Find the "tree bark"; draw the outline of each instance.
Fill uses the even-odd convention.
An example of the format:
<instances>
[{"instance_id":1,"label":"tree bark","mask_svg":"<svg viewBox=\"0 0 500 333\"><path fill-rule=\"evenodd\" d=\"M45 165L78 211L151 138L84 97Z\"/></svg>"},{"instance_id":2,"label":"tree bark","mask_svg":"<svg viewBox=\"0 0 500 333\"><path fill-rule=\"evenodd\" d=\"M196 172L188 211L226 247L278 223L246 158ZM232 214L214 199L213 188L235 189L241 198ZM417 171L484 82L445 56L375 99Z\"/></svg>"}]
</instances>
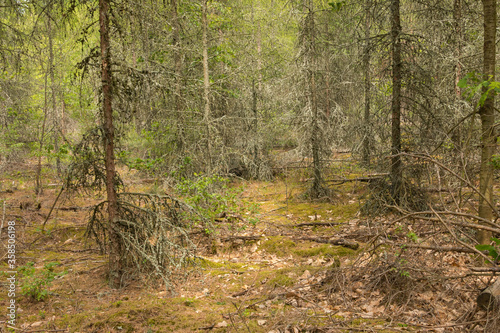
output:
<instances>
[{"instance_id":1,"label":"tree bark","mask_svg":"<svg viewBox=\"0 0 500 333\"><path fill-rule=\"evenodd\" d=\"M49 14L47 20L48 35L49 49L49 71L50 77L52 113L53 130L53 134L54 150L56 154L56 166L58 175L62 174L61 173L61 165L60 158L58 154L59 150L59 116L57 110L56 102L55 75L54 55L53 50L53 39L52 34L51 19ZM48 9L50 14L50 7L49 9Z\"/></svg>"},{"instance_id":2,"label":"tree bark","mask_svg":"<svg viewBox=\"0 0 500 333\"><path fill-rule=\"evenodd\" d=\"M308 13L306 17L305 26L306 53L305 55L307 64L308 82L309 90L308 103L312 114L310 131L311 129L311 149L313 161L313 183L311 191L311 198L317 198L323 195L321 170L320 151L321 146L319 134L318 117L317 92L315 76L316 66L316 50L314 12L314 2L309 0L307 3L306 1Z\"/></svg>"},{"instance_id":3,"label":"tree bark","mask_svg":"<svg viewBox=\"0 0 500 333\"><path fill-rule=\"evenodd\" d=\"M252 81L252 101L253 123L254 138L253 147L253 158L255 166L255 173L254 177L257 179L259 178L259 174L260 164L258 144L259 138L258 112L258 106L257 104L258 96L255 83L255 78Z\"/></svg>"},{"instance_id":4,"label":"tree bark","mask_svg":"<svg viewBox=\"0 0 500 333\"><path fill-rule=\"evenodd\" d=\"M36 171L35 178L35 194L40 196L43 192L43 187L41 179L42 159L44 140L46 127L46 123L48 111L47 100L47 83L48 71L46 71L44 81L44 115L42 123L41 133L39 141L39 153Z\"/></svg>"},{"instance_id":5,"label":"tree bark","mask_svg":"<svg viewBox=\"0 0 500 333\"><path fill-rule=\"evenodd\" d=\"M364 68L364 108L364 127L362 150L362 159L363 163L366 167L370 166L370 106L370 90L371 86L370 69L371 50L370 39L370 11L371 1L367 0L365 6L365 47L363 60Z\"/></svg>"},{"instance_id":6,"label":"tree bark","mask_svg":"<svg viewBox=\"0 0 500 333\"><path fill-rule=\"evenodd\" d=\"M103 120L105 159L106 177L106 185L108 208L108 219L109 249L109 285L112 289L120 287L120 283L122 272L120 239L116 227L116 221L118 210L117 194L115 184L115 167L114 144L114 132L112 102L112 79L109 30L109 0L99 0L100 48L101 46L101 69L103 108Z\"/></svg>"},{"instance_id":7,"label":"tree bark","mask_svg":"<svg viewBox=\"0 0 500 333\"><path fill-rule=\"evenodd\" d=\"M496 140L494 126L495 119L494 110L494 94L490 93L479 110L481 121L481 150L480 187L480 192L484 197L479 197L479 216L484 219L493 220L493 212L491 206L493 203L493 167L491 161L496 145ZM496 24L497 16L495 0L483 0L484 34L483 57L484 57L483 70L484 80L494 81L495 77L496 35ZM477 234L477 239L479 243L486 244L490 242L491 232L480 230ZM483 93L486 93L488 87L483 87Z\"/></svg>"},{"instance_id":8,"label":"tree bark","mask_svg":"<svg viewBox=\"0 0 500 333\"><path fill-rule=\"evenodd\" d=\"M400 0L392 0L391 6L392 20L391 39L392 37L392 82L393 86L391 111L392 115L392 147L391 152L392 156L391 161L391 179L393 190L393 195L396 203L399 203L402 184L402 163L400 154L401 150L401 92L402 82L401 84L402 74L401 47L401 33L402 31L400 19Z\"/></svg>"},{"instance_id":9,"label":"tree bark","mask_svg":"<svg viewBox=\"0 0 500 333\"><path fill-rule=\"evenodd\" d=\"M208 54L208 25L207 12L208 0L202 0L202 40L203 48L202 52L203 60L204 92L204 120L206 128L207 169L208 173L211 173L212 169L211 140L211 122L210 99L210 84L209 77Z\"/></svg>"},{"instance_id":10,"label":"tree bark","mask_svg":"<svg viewBox=\"0 0 500 333\"><path fill-rule=\"evenodd\" d=\"M462 0L454 0L453 15L454 21L455 39L456 37L455 44L455 58L456 56L455 65L455 94L457 99L461 100L461 90L458 86L460 79L462 67L460 60L461 54L463 36L462 21Z\"/></svg>"},{"instance_id":11,"label":"tree bark","mask_svg":"<svg viewBox=\"0 0 500 333\"><path fill-rule=\"evenodd\" d=\"M181 30L180 20L178 16L177 4L177 0L171 0L171 6L173 25L173 37L174 55L175 85L174 100L177 122L177 147L182 155L185 143L183 123L182 100L182 59L180 35L180 28Z\"/></svg>"}]
</instances>

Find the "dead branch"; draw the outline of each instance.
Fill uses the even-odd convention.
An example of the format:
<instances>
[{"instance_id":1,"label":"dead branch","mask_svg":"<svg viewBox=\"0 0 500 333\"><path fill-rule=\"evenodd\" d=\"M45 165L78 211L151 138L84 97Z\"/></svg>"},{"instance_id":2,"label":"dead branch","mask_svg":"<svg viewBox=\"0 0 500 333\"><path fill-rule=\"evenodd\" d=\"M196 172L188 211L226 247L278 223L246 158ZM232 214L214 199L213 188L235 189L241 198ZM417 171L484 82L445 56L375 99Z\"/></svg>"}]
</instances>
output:
<instances>
[{"instance_id":1,"label":"dead branch","mask_svg":"<svg viewBox=\"0 0 500 333\"><path fill-rule=\"evenodd\" d=\"M405 156L422 159L428 161L437 165L448 172L461 181L466 184L484 200L492 210L497 218L500 218L500 214L494 205L474 186L470 182L470 181L462 177L452 170L441 163L437 161L428 155L420 154L401 153L397 155Z\"/></svg>"},{"instance_id":2,"label":"dead branch","mask_svg":"<svg viewBox=\"0 0 500 333\"><path fill-rule=\"evenodd\" d=\"M230 236L226 237L220 239L223 241L230 241L235 240L252 241L258 240L263 236L253 235L247 236L243 236L233 235L234 236Z\"/></svg>"},{"instance_id":3,"label":"dead branch","mask_svg":"<svg viewBox=\"0 0 500 333\"><path fill-rule=\"evenodd\" d=\"M453 252L468 253L472 253L477 254L477 251L475 251L469 248L461 247L455 247L449 246L451 247L445 246L444 247L438 246L418 245L416 244L405 244L404 247L409 248L415 248L427 250L430 250L438 252Z\"/></svg>"},{"instance_id":4,"label":"dead branch","mask_svg":"<svg viewBox=\"0 0 500 333\"><path fill-rule=\"evenodd\" d=\"M347 178L339 179L325 180L325 182L330 183L336 182L337 183L331 185L339 185L343 184L347 182L353 182L357 181L362 182L366 182L370 183L370 182L382 179L390 174L388 173L381 173L379 174L374 174L368 175L364 177L360 177L348 179Z\"/></svg>"},{"instance_id":5,"label":"dead branch","mask_svg":"<svg viewBox=\"0 0 500 333\"><path fill-rule=\"evenodd\" d=\"M498 225L488 220L475 215L461 212L447 211L435 211L434 209L430 211L409 212L400 209L400 211L406 215L399 218L391 222L395 223L405 219L409 217L412 217L418 215L432 215L436 214L445 215L452 215L474 219L489 225L494 228L498 228ZM397 208L394 206L389 206L392 208Z\"/></svg>"},{"instance_id":6,"label":"dead branch","mask_svg":"<svg viewBox=\"0 0 500 333\"><path fill-rule=\"evenodd\" d=\"M306 237L296 238L299 240L313 241L313 242L329 244L334 245L341 246L355 250L359 249L359 244L356 242L350 240L344 239L334 239L324 238Z\"/></svg>"},{"instance_id":7,"label":"dead branch","mask_svg":"<svg viewBox=\"0 0 500 333\"><path fill-rule=\"evenodd\" d=\"M500 267L471 267L470 270L474 272L500 272Z\"/></svg>"},{"instance_id":8,"label":"dead branch","mask_svg":"<svg viewBox=\"0 0 500 333\"><path fill-rule=\"evenodd\" d=\"M344 223L323 222L309 222L307 223L302 223L294 225L292 226L294 227L298 227L315 226L336 226L342 224L346 224Z\"/></svg>"}]
</instances>

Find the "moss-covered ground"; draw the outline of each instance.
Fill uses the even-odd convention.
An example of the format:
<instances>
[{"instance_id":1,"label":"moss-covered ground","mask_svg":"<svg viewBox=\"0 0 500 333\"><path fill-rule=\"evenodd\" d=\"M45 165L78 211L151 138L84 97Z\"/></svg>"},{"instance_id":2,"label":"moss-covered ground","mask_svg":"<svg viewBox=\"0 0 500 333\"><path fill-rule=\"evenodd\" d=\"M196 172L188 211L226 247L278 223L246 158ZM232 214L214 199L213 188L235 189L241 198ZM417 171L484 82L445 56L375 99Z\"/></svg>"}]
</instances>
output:
<instances>
[{"instance_id":1,"label":"moss-covered ground","mask_svg":"<svg viewBox=\"0 0 500 333\"><path fill-rule=\"evenodd\" d=\"M313 202L302 199L301 194L307 190L307 175L296 173L272 182L240 182L232 185L243 186L244 190L240 197L242 207L247 208L243 218L231 228L220 228L220 239L214 253L200 253L187 275L176 278L173 290L166 291L162 285L146 284L140 279L129 281L122 289L114 290L108 287L106 274L107 260L94 243L87 241L84 236L89 207L103 199L103 193L65 195L57 204L42 233L42 227L61 185L52 169L44 168L46 186L42 195L33 195L33 174L31 166L23 165L12 171L5 171L0 180L1 199L5 206L4 221L16 220L17 250L16 269L32 262L36 272L29 275L18 274L16 300L18 305L16 326L27 331L52 332L277 332L288 325L288 332L307 332L306 327L325 327L334 320L344 319L349 326L360 329L380 325L379 321L372 319L352 321L319 297L314 299L304 296L319 285L326 272L340 266L347 265L362 251L364 244L360 243L359 250L317 242L310 238L337 238L345 225L359 222L360 195L366 190L359 183L349 182L333 187L332 200ZM30 278L44 279L44 264L57 263L53 272L58 275L51 283L41 286L49 292L43 299L38 301L25 294L26 285L35 283ZM135 191L159 191L158 184L141 181L140 175L131 175L129 187ZM0 292L0 322L4 320L8 299L5 287ZM341 170L343 177L354 177L363 170ZM2 247L1 271L7 271L6 250ZM331 222L329 226L299 226L307 222ZM257 235L257 240L237 240L237 236ZM1 236L2 244L6 244L5 228ZM234 236L232 242L223 238L228 235ZM22 208L21 203L30 204ZM6 273L1 278L5 282Z\"/></svg>"}]
</instances>

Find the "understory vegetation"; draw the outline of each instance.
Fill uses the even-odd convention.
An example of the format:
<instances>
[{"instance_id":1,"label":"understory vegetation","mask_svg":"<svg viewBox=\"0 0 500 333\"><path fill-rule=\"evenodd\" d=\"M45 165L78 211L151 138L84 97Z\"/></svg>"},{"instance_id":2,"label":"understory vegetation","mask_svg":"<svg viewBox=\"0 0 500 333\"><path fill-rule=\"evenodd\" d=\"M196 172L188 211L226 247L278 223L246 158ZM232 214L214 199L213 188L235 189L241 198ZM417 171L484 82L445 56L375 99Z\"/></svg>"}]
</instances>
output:
<instances>
[{"instance_id":1,"label":"understory vegetation","mask_svg":"<svg viewBox=\"0 0 500 333\"><path fill-rule=\"evenodd\" d=\"M500 332L500 247L499 172L497 102L500 84L496 79L497 1L309 0L180 0L158 1L99 0L29 1L0 0L0 278L0 332L261 332L265 333L370 332Z\"/></svg>"}]
</instances>

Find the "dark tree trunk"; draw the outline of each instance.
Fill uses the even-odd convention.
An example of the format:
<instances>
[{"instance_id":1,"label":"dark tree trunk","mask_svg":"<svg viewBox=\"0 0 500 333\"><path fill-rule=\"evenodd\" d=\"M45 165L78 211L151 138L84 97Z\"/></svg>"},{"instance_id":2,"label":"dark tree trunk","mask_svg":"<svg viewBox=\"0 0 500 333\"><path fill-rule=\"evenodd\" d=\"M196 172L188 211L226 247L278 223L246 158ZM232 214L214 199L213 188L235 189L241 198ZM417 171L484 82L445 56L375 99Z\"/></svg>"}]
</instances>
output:
<instances>
[{"instance_id":1,"label":"dark tree trunk","mask_svg":"<svg viewBox=\"0 0 500 333\"><path fill-rule=\"evenodd\" d=\"M480 197L479 202L479 216L488 220L492 220L493 216L493 212L491 206L493 206L493 167L491 161L496 145L496 141L494 125L495 122L494 107L495 102L493 93L490 93L484 103L479 110L482 125L481 132L481 148L480 193L485 197ZM494 81L495 77L496 35L496 24L497 16L495 0L483 0L484 30L484 38L483 55L484 59L483 66L483 74L485 80ZM479 243L486 244L490 242L491 232L480 230L477 234L477 239ZM483 87L483 93L486 93L488 87Z\"/></svg>"},{"instance_id":2,"label":"dark tree trunk","mask_svg":"<svg viewBox=\"0 0 500 333\"><path fill-rule=\"evenodd\" d=\"M311 123L310 127L311 135L311 147L313 170L313 182L311 190L311 198L317 198L323 195L321 168L320 154L321 146L319 131L320 131L319 125L316 80L315 76L317 55L316 54L316 49L314 11L314 2L310 0L308 1L304 1L305 8L308 12L305 19L304 32L306 68L308 76L308 106L311 110Z\"/></svg>"},{"instance_id":3,"label":"dark tree trunk","mask_svg":"<svg viewBox=\"0 0 500 333\"><path fill-rule=\"evenodd\" d=\"M401 85L402 74L401 47L401 33L402 31L400 19L400 0L392 0L391 8L392 18L392 27L391 31L392 45L392 82L393 86L392 97L392 105L391 109L392 113L392 147L391 152L392 156L391 161L392 162L390 175L393 189L393 195L396 202L399 203L402 184L402 163L400 154L401 150Z\"/></svg>"},{"instance_id":4,"label":"dark tree trunk","mask_svg":"<svg viewBox=\"0 0 500 333\"><path fill-rule=\"evenodd\" d=\"M99 12L100 38L102 70L101 76L102 80L103 120L106 178L106 186L108 206L108 212L109 252L109 284L111 288L119 288L122 272L121 261L120 257L121 253L120 239L116 227L116 222L118 207L117 196L115 184L115 167L114 144L114 132L112 102L112 78L110 48L109 23L109 0L99 0Z\"/></svg>"},{"instance_id":5,"label":"dark tree trunk","mask_svg":"<svg viewBox=\"0 0 500 333\"><path fill-rule=\"evenodd\" d=\"M362 159L363 163L366 167L370 166L370 107L370 89L371 85L370 70L371 49L370 40L370 9L371 1L367 0L365 6L365 47L363 60L364 68L364 99L365 97L364 106L364 124L362 152Z\"/></svg>"}]
</instances>

